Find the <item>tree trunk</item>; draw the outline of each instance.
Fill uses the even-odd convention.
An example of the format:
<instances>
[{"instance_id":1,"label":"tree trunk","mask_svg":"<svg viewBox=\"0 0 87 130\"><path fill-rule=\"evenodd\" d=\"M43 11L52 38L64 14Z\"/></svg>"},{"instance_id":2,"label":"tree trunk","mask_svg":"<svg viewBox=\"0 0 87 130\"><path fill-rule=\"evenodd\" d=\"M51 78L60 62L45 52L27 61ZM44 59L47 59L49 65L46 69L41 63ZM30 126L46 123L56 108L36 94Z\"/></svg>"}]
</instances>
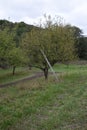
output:
<instances>
[{"instance_id":1,"label":"tree trunk","mask_svg":"<svg viewBox=\"0 0 87 130\"><path fill-rule=\"evenodd\" d=\"M33 69L32 68L30 64L29 66L29 70Z\"/></svg>"},{"instance_id":2,"label":"tree trunk","mask_svg":"<svg viewBox=\"0 0 87 130\"><path fill-rule=\"evenodd\" d=\"M13 66L13 76L15 73L16 66Z\"/></svg>"},{"instance_id":3,"label":"tree trunk","mask_svg":"<svg viewBox=\"0 0 87 130\"><path fill-rule=\"evenodd\" d=\"M46 81L48 78L48 68L44 68L44 74Z\"/></svg>"}]
</instances>

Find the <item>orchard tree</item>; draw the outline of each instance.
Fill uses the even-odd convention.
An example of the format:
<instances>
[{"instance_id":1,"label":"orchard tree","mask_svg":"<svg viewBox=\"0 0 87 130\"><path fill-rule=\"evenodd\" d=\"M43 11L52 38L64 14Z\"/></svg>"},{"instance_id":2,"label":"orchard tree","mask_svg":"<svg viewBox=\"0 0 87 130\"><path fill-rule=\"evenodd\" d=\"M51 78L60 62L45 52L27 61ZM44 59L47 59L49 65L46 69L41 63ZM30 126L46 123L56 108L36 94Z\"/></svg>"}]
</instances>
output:
<instances>
[{"instance_id":1,"label":"orchard tree","mask_svg":"<svg viewBox=\"0 0 87 130\"><path fill-rule=\"evenodd\" d=\"M45 60L41 51L45 52L44 53L51 65L52 67L55 63L60 62L66 62L72 60L76 57L75 49L74 45L75 41L74 40L73 31L67 28L63 24L60 19L54 18L56 19L53 19L49 16L45 16L45 20L43 24L42 22L39 27L37 29L33 29L30 33L27 33L25 37L23 37L22 43L22 47L26 52L26 53L29 58L29 64L34 67L36 67L40 69L44 72L45 79L49 78L48 77L48 71L49 67L46 60Z\"/></svg>"},{"instance_id":2,"label":"orchard tree","mask_svg":"<svg viewBox=\"0 0 87 130\"><path fill-rule=\"evenodd\" d=\"M10 50L14 47L13 36L13 34L9 33L9 29L7 28L3 30L0 30L0 67L5 68L9 65L8 60L8 54Z\"/></svg>"},{"instance_id":3,"label":"orchard tree","mask_svg":"<svg viewBox=\"0 0 87 130\"><path fill-rule=\"evenodd\" d=\"M25 57L25 53L23 52L22 51L20 47L16 47L16 43L14 41L14 34L10 32L8 28L5 29L1 31L0 32L0 67L3 68L12 67L13 69L13 74L14 76L16 66L19 66L25 63L26 58Z\"/></svg>"},{"instance_id":4,"label":"orchard tree","mask_svg":"<svg viewBox=\"0 0 87 130\"><path fill-rule=\"evenodd\" d=\"M15 74L15 70L17 66L23 66L26 62L27 59L26 59L24 54L22 50L18 47L19 48L13 47L15 48L11 48L13 49L9 51L8 56L8 61L10 65L13 69L12 74L14 75Z\"/></svg>"}]
</instances>

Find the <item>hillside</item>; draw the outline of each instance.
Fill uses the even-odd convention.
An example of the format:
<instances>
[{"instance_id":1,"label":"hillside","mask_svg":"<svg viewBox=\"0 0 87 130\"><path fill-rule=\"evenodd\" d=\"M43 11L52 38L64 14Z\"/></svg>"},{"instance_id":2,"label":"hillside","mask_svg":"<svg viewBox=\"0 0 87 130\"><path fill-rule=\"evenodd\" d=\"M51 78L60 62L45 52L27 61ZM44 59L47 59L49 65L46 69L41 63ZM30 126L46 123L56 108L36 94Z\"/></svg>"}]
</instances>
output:
<instances>
[{"instance_id":1,"label":"hillside","mask_svg":"<svg viewBox=\"0 0 87 130\"><path fill-rule=\"evenodd\" d=\"M25 33L28 32L30 32L32 29L33 28L36 26L25 24L27 23L21 22L16 22L14 23L7 20L0 20L0 30L3 31L4 29L8 29L15 35L15 39L14 39L16 42L18 46L21 36Z\"/></svg>"}]
</instances>

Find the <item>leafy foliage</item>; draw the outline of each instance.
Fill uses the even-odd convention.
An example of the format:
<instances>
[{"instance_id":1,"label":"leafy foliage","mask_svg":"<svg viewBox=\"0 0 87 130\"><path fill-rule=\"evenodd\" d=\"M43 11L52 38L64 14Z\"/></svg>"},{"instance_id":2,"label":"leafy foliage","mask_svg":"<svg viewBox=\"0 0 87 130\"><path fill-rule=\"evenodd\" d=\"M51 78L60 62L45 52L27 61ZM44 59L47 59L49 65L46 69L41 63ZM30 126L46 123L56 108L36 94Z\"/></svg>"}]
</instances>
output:
<instances>
[{"instance_id":1,"label":"leafy foliage","mask_svg":"<svg viewBox=\"0 0 87 130\"><path fill-rule=\"evenodd\" d=\"M27 53L27 54L29 57L30 61L30 65L41 69L44 71L49 69L49 67L46 61L41 53L41 50L43 50L52 66L56 63L59 62L66 62L74 59L76 55L75 54L75 47L74 45L75 43L73 35L73 31L67 28L61 23L52 21L51 17L49 16L45 18L46 22L45 20L44 24L40 24L39 29L34 29L30 32L26 34L25 38L23 38L22 45L23 43L23 48ZM45 72L48 73L48 71Z\"/></svg>"},{"instance_id":2,"label":"leafy foliage","mask_svg":"<svg viewBox=\"0 0 87 130\"><path fill-rule=\"evenodd\" d=\"M0 20L0 67L5 68L9 67L10 66L17 66L22 65L20 64L27 62L24 60L28 60L25 58L25 54L20 48L21 38L24 33L31 31L31 30L33 27L33 25L28 25L23 22L19 23L13 23L6 20Z\"/></svg>"},{"instance_id":3,"label":"leafy foliage","mask_svg":"<svg viewBox=\"0 0 87 130\"><path fill-rule=\"evenodd\" d=\"M78 51L79 58L82 59L87 60L87 37L82 37L80 38L79 38Z\"/></svg>"},{"instance_id":4,"label":"leafy foliage","mask_svg":"<svg viewBox=\"0 0 87 130\"><path fill-rule=\"evenodd\" d=\"M56 63L58 62L62 62L64 63L72 60L76 58L77 58L76 51L77 51L79 58L84 59L86 59L87 55L86 46L86 41L87 41L85 37L82 37L82 33L83 33L81 29L75 26L68 25L64 25L62 19L59 17L53 18L52 20L51 16L46 16L45 14L45 17L44 22L40 23L38 27L36 27L32 25L25 24L24 22L17 23L13 23L6 20L0 20L0 67L6 68L6 67L14 65L18 65L26 63L31 66L33 66L41 69L44 71L49 69L49 67L42 54L41 55L41 51L42 49L52 66Z\"/></svg>"},{"instance_id":5,"label":"leafy foliage","mask_svg":"<svg viewBox=\"0 0 87 130\"><path fill-rule=\"evenodd\" d=\"M1 67L5 67L9 64L8 61L8 54L12 49L15 45L13 39L13 35L11 32L10 34L8 29L9 28L5 29L2 31L0 31L0 65Z\"/></svg>"},{"instance_id":6,"label":"leafy foliage","mask_svg":"<svg viewBox=\"0 0 87 130\"><path fill-rule=\"evenodd\" d=\"M5 68L7 68L11 66L14 68L17 66L22 65L23 64L25 60L24 56L25 56L21 49L19 48L21 47L16 47L16 44L14 40L14 33L11 33L9 29L8 28L1 31L0 32L0 67ZM14 72L13 73L14 75Z\"/></svg>"}]
</instances>

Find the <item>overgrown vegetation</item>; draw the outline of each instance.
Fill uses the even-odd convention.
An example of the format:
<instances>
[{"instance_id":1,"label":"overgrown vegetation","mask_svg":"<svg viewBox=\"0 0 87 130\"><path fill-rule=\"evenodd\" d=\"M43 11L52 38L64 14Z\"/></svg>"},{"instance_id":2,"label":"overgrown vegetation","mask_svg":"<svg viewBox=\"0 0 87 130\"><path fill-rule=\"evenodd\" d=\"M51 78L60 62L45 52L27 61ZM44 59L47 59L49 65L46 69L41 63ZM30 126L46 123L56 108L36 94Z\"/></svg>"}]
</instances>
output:
<instances>
[{"instance_id":1,"label":"overgrown vegetation","mask_svg":"<svg viewBox=\"0 0 87 130\"><path fill-rule=\"evenodd\" d=\"M3 130L9 129L10 130L38 130L66 130L86 130L87 128L87 77L87 70L85 66L83 68L81 65L82 69L82 70L76 66L70 66L67 68L66 66L60 66L63 73L58 74L59 79L59 83L55 83L53 77L49 77L51 78L46 82L43 78L37 79L39 80L28 81L21 84L16 85L16 86L0 89L0 129ZM60 67L56 66L56 70Z\"/></svg>"}]
</instances>

